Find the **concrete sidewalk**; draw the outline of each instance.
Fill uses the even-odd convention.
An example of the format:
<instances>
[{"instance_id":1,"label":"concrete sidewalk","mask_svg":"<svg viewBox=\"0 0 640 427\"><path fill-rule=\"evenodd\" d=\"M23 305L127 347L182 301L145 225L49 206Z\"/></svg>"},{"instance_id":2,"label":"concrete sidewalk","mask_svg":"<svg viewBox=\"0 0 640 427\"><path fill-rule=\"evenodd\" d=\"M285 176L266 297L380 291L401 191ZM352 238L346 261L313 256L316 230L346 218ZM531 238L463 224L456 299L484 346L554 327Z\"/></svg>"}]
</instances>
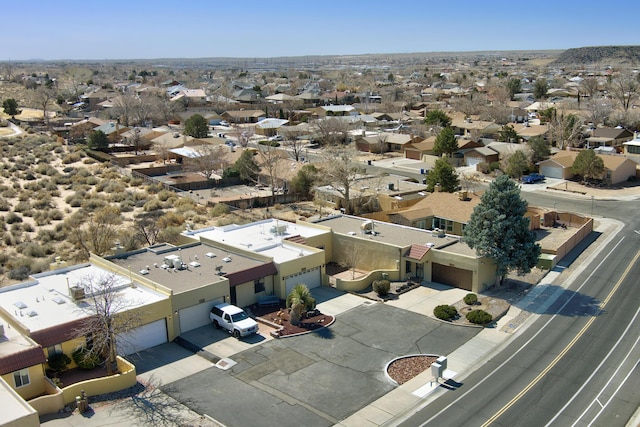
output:
<instances>
[{"instance_id":1,"label":"concrete sidewalk","mask_svg":"<svg viewBox=\"0 0 640 427\"><path fill-rule=\"evenodd\" d=\"M444 375L444 380L455 379L451 384L456 384L489 360L506 346L514 335L508 325L524 312L528 314L525 321L516 329L524 330L543 313L599 254L600 250L617 234L624 224L614 220L602 219L596 231L603 233L606 238L597 242L597 246L584 254L587 258L578 266L570 271L560 266L548 272L545 278L503 316L494 327L484 329L472 339L447 356L448 365ZM434 400L442 393L447 392L434 379L430 371L425 371L419 375L337 424L343 427L361 427L397 424ZM388 303L403 308L423 313L430 313L437 304L450 304L463 298L468 292L453 288L433 290L427 287L421 287L410 292L416 292L417 298L402 298ZM546 290L553 290L550 295ZM562 275L567 270L568 274Z\"/></svg>"}]
</instances>

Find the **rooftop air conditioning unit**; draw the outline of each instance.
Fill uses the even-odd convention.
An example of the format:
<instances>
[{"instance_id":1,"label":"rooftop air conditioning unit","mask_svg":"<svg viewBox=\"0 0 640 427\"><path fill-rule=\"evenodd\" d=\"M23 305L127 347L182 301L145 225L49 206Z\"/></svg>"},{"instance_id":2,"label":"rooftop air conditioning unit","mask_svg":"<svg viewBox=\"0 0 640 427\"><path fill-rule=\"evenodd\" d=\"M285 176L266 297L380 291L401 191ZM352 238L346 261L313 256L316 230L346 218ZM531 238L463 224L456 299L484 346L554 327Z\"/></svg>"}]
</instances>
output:
<instances>
[{"instance_id":1,"label":"rooftop air conditioning unit","mask_svg":"<svg viewBox=\"0 0 640 427\"><path fill-rule=\"evenodd\" d=\"M85 298L85 290L83 287L79 286L73 286L69 288L70 294L70 295L74 301L76 301L81 300Z\"/></svg>"}]
</instances>

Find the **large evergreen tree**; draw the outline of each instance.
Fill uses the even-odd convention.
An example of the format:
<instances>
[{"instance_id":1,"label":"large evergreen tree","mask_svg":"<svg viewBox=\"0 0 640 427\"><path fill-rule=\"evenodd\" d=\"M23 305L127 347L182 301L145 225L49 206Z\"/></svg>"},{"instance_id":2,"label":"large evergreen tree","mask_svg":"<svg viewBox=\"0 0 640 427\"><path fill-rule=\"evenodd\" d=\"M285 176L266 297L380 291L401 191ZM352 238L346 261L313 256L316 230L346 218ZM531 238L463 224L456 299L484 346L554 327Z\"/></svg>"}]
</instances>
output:
<instances>
[{"instance_id":1,"label":"large evergreen tree","mask_svg":"<svg viewBox=\"0 0 640 427\"><path fill-rule=\"evenodd\" d=\"M451 126L451 119L443 110L435 109L430 111L426 114L424 122L428 125L433 125L443 127L447 127Z\"/></svg>"},{"instance_id":2,"label":"large evergreen tree","mask_svg":"<svg viewBox=\"0 0 640 427\"><path fill-rule=\"evenodd\" d=\"M529 219L524 216L527 209L527 203L520 196L520 191L516 183L503 174L497 178L491 183L489 188L481 197L481 203L475 207L469 222L464 230L464 239L471 248L476 250L477 255L492 259L496 265L496 283L500 284L509 271L515 270L520 274L527 274L537 263L542 248L536 243L536 234L529 230Z\"/></svg>"},{"instance_id":3,"label":"large evergreen tree","mask_svg":"<svg viewBox=\"0 0 640 427\"><path fill-rule=\"evenodd\" d=\"M89 135L88 142L88 148L94 150L103 151L107 152L109 145L109 141L107 136L102 130L98 130L93 132Z\"/></svg>"},{"instance_id":4,"label":"large evergreen tree","mask_svg":"<svg viewBox=\"0 0 640 427\"><path fill-rule=\"evenodd\" d=\"M582 177L584 181L595 180L599 180L603 179L605 172L605 167L602 158L596 155L594 150L589 149L587 150L582 150L576 157L571 169L574 174Z\"/></svg>"},{"instance_id":5,"label":"large evergreen tree","mask_svg":"<svg viewBox=\"0 0 640 427\"><path fill-rule=\"evenodd\" d=\"M5 113L9 115L10 115L14 120L16 115L20 114L21 112L18 108L18 104L16 100L12 98L8 98L3 101L2 105Z\"/></svg>"},{"instance_id":6,"label":"large evergreen tree","mask_svg":"<svg viewBox=\"0 0 640 427\"><path fill-rule=\"evenodd\" d=\"M442 191L451 193L457 191L459 184L459 179L456 171L446 159L441 158L436 160L434 167L428 174L426 179L427 191L433 192L436 185L440 184Z\"/></svg>"},{"instance_id":7,"label":"large evergreen tree","mask_svg":"<svg viewBox=\"0 0 640 427\"><path fill-rule=\"evenodd\" d=\"M191 136L195 138L206 138L208 135L208 125L206 119L202 115L198 114L194 114L185 121L185 125L184 134Z\"/></svg>"},{"instance_id":8,"label":"large evergreen tree","mask_svg":"<svg viewBox=\"0 0 640 427\"><path fill-rule=\"evenodd\" d=\"M444 127L439 133L436 138L434 145L434 154L439 155L446 154L449 158L456 151L458 150L458 143L454 133L453 129L449 127Z\"/></svg>"},{"instance_id":9,"label":"large evergreen tree","mask_svg":"<svg viewBox=\"0 0 640 427\"><path fill-rule=\"evenodd\" d=\"M240 156L236 161L234 165L234 168L238 173L241 179L245 181L257 182L258 175L260 171L260 168L256 162L254 156L253 152L248 150L244 150Z\"/></svg>"}]
</instances>

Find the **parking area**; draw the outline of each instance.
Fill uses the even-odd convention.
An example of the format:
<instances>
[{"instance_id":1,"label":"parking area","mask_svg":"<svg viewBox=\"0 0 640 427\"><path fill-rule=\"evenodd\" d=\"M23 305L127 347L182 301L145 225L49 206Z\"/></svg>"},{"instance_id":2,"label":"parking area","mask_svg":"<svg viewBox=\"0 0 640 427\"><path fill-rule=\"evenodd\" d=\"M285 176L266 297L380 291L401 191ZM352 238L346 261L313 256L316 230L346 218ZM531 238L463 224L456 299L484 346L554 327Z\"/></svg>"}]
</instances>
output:
<instances>
[{"instance_id":1,"label":"parking area","mask_svg":"<svg viewBox=\"0 0 640 427\"><path fill-rule=\"evenodd\" d=\"M210 367L173 382L163 390L179 402L183 402L200 414L206 414L229 426L275 424L297 426L301 424L312 426L332 425L374 401L396 387L385 375L384 369L387 363L397 356L418 353L449 354L480 331L475 328L460 328L431 319L423 315L388 305L358 301L358 305L350 307L337 316L333 326L319 332L293 338L269 339L253 343L244 343L250 347L231 356L234 365L228 370Z\"/></svg>"}]
</instances>

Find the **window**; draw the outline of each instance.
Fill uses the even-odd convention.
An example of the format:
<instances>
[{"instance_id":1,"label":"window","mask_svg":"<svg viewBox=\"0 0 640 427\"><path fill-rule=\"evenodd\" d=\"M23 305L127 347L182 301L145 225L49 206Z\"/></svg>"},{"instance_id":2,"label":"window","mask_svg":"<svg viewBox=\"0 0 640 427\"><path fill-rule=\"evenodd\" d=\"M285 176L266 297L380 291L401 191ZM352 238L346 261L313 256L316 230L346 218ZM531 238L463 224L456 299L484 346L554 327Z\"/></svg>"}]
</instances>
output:
<instances>
[{"instance_id":1,"label":"window","mask_svg":"<svg viewBox=\"0 0 640 427\"><path fill-rule=\"evenodd\" d=\"M29 376L28 369L22 369L22 370L14 372L13 375L16 388L28 385L30 384L30 380Z\"/></svg>"},{"instance_id":2,"label":"window","mask_svg":"<svg viewBox=\"0 0 640 427\"><path fill-rule=\"evenodd\" d=\"M254 281L254 293L260 293L265 291L265 284L263 280L261 279Z\"/></svg>"},{"instance_id":3,"label":"window","mask_svg":"<svg viewBox=\"0 0 640 427\"><path fill-rule=\"evenodd\" d=\"M63 353L62 348L60 344L58 344L53 346L47 347L47 353L48 357L50 357L57 354L61 354Z\"/></svg>"},{"instance_id":4,"label":"window","mask_svg":"<svg viewBox=\"0 0 640 427\"><path fill-rule=\"evenodd\" d=\"M640 146L627 145L627 152L630 154L640 154Z\"/></svg>"}]
</instances>

